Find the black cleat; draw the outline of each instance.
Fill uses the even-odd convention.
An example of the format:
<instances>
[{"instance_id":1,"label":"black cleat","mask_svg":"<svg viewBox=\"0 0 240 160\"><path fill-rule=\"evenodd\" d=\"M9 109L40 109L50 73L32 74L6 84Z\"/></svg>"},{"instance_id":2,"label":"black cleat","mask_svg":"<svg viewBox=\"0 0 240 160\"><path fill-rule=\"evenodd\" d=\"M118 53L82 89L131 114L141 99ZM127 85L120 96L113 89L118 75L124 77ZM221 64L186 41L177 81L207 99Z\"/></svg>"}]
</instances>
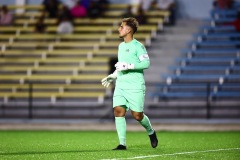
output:
<instances>
[{"instance_id":1,"label":"black cleat","mask_svg":"<svg viewBox=\"0 0 240 160\"><path fill-rule=\"evenodd\" d=\"M112 150L126 150L127 149L126 146L122 145L118 145L117 147Z\"/></svg>"},{"instance_id":2,"label":"black cleat","mask_svg":"<svg viewBox=\"0 0 240 160\"><path fill-rule=\"evenodd\" d=\"M149 136L151 142L151 146L154 148L156 148L158 145L158 141L155 130L154 133L150 135Z\"/></svg>"}]
</instances>

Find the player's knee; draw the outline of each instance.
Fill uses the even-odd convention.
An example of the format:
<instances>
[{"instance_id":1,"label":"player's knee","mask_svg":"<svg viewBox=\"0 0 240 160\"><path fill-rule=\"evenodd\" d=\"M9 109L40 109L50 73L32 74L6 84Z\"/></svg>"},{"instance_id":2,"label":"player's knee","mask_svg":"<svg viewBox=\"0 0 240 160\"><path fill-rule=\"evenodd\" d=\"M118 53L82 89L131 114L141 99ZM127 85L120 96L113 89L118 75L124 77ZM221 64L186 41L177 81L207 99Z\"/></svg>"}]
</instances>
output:
<instances>
[{"instance_id":1,"label":"player's knee","mask_svg":"<svg viewBox=\"0 0 240 160\"><path fill-rule=\"evenodd\" d=\"M118 111L114 111L114 116L117 117L121 117L125 115L123 113Z\"/></svg>"},{"instance_id":2,"label":"player's knee","mask_svg":"<svg viewBox=\"0 0 240 160\"><path fill-rule=\"evenodd\" d=\"M143 118L143 116L141 115L134 115L134 119L138 121L141 121Z\"/></svg>"},{"instance_id":3,"label":"player's knee","mask_svg":"<svg viewBox=\"0 0 240 160\"><path fill-rule=\"evenodd\" d=\"M115 107L114 110L114 116L117 117L121 117L125 116L125 110L121 107L122 108L118 107Z\"/></svg>"}]
</instances>

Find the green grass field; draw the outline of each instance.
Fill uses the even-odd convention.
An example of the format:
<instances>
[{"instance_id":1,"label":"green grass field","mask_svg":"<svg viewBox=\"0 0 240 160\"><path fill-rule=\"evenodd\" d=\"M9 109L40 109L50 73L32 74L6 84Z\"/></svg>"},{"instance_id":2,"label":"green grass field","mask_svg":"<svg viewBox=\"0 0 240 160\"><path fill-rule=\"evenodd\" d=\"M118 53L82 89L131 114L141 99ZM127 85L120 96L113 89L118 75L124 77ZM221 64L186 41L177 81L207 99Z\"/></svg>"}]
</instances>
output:
<instances>
[{"instance_id":1,"label":"green grass field","mask_svg":"<svg viewBox=\"0 0 240 160\"><path fill-rule=\"evenodd\" d=\"M127 132L127 143L128 151L112 151L111 149L118 145L118 141L116 132L106 131L107 132L89 131L0 131L0 160L14 160L31 159L38 160L36 159L57 160L65 159L76 160L85 160L90 159L94 160L105 159L148 159L146 160L155 159L162 159L166 160L177 159L206 159L227 160L240 159L240 132L170 132L166 131L158 132L159 146L155 149L151 148L147 134L144 132Z\"/></svg>"}]
</instances>

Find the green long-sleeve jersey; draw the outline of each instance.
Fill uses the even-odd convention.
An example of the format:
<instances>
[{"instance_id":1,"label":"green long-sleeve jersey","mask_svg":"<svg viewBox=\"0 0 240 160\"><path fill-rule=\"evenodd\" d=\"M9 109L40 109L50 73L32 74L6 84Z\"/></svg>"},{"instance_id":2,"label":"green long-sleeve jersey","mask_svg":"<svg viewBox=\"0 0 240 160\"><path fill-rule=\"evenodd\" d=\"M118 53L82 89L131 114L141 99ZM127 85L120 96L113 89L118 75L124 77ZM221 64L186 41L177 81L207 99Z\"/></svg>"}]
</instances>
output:
<instances>
[{"instance_id":1,"label":"green long-sleeve jersey","mask_svg":"<svg viewBox=\"0 0 240 160\"><path fill-rule=\"evenodd\" d=\"M138 41L135 39L131 40L133 41L127 43L123 42L119 44L118 51L118 62L125 62L128 64L134 64L134 69L132 70L122 71L118 72L118 74L116 82L116 88L127 89L141 89L145 90L145 85L144 74L143 70L149 68L150 64L149 55L148 57L147 51L143 44Z\"/></svg>"}]
</instances>

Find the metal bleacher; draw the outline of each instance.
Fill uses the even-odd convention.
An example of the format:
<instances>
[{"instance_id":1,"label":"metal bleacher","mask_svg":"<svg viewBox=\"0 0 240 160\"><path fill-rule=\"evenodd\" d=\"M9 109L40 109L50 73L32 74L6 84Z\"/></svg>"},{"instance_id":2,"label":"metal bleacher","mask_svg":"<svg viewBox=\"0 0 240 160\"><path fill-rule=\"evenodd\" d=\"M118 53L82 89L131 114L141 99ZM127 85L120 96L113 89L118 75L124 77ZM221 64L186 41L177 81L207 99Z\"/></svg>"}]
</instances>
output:
<instances>
[{"instance_id":1,"label":"metal bleacher","mask_svg":"<svg viewBox=\"0 0 240 160\"><path fill-rule=\"evenodd\" d=\"M64 107L79 106L77 107L96 106L101 106L111 95L112 87L106 88L102 87L100 82L102 78L108 75L110 58L117 56L117 47L121 39L118 38L117 29L122 17L121 16L127 7L127 4L111 4L105 14L104 18L90 19L91 18L76 19L74 23L74 34L68 35L60 35L56 34L56 19L47 19L43 22L47 24L47 32L44 34L34 33L34 26L44 6L38 5L27 5L23 6L11 5L8 8L14 12L19 9L24 9L25 11L21 13L15 13L15 20L13 26L0 26L0 104L3 108L23 106L28 107L29 103L34 106L47 107L51 106ZM166 11L156 11L146 13L149 18L148 24L140 26L138 33L135 37L144 44L149 47L157 32L163 29L164 23L170 14Z\"/></svg>"},{"instance_id":2,"label":"metal bleacher","mask_svg":"<svg viewBox=\"0 0 240 160\"><path fill-rule=\"evenodd\" d=\"M240 103L240 39L240 35L232 25L226 25L226 22L231 22L236 19L237 11L235 10L227 11L229 10L212 10L210 14L211 16L210 20L208 20L204 26L200 26L199 33L193 35L193 41L188 43L188 48L181 50L182 56L176 58L176 65L172 66L169 66L170 74L162 75L165 79L165 83L156 86L157 89L148 95L154 100L156 106L162 102L167 102L163 104L169 104L176 101L175 106L179 106L181 102L185 102L186 106L189 106L189 101L191 106L202 106L207 108L207 118L220 116L228 113L228 109L231 107L235 107L234 113L230 113L228 117L239 117ZM222 106L222 111L212 112L210 111L216 109L221 109ZM200 102L198 103L192 103L194 102Z\"/></svg>"}]
</instances>

